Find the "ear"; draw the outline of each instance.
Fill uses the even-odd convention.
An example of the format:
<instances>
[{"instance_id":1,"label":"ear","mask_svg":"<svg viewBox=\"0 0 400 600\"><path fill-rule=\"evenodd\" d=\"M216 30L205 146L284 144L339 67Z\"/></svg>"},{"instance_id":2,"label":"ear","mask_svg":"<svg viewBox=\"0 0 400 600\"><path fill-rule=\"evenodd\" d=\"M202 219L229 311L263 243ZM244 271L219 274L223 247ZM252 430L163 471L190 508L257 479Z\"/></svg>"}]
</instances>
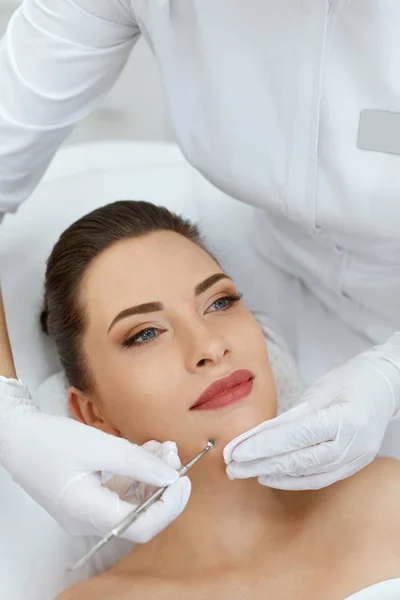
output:
<instances>
[{"instance_id":1,"label":"ear","mask_svg":"<svg viewBox=\"0 0 400 600\"><path fill-rule=\"evenodd\" d=\"M82 423L99 429L109 434L121 437L121 434L104 415L100 404L92 395L86 394L74 387L70 387L68 391L68 402L70 412L75 419Z\"/></svg>"}]
</instances>

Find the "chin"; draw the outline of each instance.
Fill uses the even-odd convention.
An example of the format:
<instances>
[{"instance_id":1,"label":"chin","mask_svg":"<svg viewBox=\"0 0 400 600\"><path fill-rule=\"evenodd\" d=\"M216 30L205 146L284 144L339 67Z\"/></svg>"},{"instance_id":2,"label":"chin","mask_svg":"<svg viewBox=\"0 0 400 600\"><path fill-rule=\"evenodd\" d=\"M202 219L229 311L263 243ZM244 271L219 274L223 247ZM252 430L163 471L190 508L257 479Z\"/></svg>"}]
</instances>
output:
<instances>
[{"instance_id":1,"label":"chin","mask_svg":"<svg viewBox=\"0 0 400 600\"><path fill-rule=\"evenodd\" d=\"M276 417L276 408L266 411L264 405L261 410L255 411L254 409L250 410L240 410L230 414L229 418L222 419L217 417L214 426L210 423L209 433L204 438L204 447L209 439L214 439L217 445L216 448L221 452L226 445L234 439L245 432L257 426L263 422Z\"/></svg>"}]
</instances>

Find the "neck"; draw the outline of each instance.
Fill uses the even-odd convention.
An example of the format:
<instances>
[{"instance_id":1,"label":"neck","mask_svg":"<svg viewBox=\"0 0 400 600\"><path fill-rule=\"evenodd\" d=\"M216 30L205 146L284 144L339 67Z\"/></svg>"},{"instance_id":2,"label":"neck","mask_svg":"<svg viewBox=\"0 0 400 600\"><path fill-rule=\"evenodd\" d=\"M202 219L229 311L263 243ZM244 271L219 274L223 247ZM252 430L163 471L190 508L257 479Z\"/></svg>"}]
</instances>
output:
<instances>
[{"instance_id":1,"label":"neck","mask_svg":"<svg viewBox=\"0 0 400 600\"><path fill-rule=\"evenodd\" d=\"M160 576L177 577L183 572L188 576L203 572L206 569L251 564L260 553L261 548L264 559L269 550L276 552L277 546L289 540L299 532L311 500L308 492L287 492L261 486L256 479L229 480L226 474L222 457L210 457L210 460L200 461L190 474L192 485L192 492L187 506L181 515L165 530L150 542L133 550L117 569L126 571L155 572Z\"/></svg>"}]
</instances>

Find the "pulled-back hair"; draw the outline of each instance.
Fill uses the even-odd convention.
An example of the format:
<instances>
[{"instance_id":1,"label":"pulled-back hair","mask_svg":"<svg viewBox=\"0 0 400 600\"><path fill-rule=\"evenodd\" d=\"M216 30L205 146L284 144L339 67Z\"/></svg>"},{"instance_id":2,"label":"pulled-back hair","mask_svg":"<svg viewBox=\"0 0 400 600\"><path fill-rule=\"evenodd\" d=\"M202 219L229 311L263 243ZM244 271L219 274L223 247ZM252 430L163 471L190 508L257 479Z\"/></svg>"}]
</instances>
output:
<instances>
[{"instance_id":1,"label":"pulled-back hair","mask_svg":"<svg viewBox=\"0 0 400 600\"><path fill-rule=\"evenodd\" d=\"M54 339L64 371L69 383L82 391L89 391L93 385L86 358L84 354L82 340L87 320L83 304L80 298L82 280L91 262L109 247L122 240L144 236L154 232L165 230L178 233L202 248L211 255L205 247L197 227L189 221L171 212L166 208L142 201L118 201L99 208L80 218L64 231L55 245L48 259L45 277L43 308L40 317L41 328Z\"/></svg>"}]
</instances>

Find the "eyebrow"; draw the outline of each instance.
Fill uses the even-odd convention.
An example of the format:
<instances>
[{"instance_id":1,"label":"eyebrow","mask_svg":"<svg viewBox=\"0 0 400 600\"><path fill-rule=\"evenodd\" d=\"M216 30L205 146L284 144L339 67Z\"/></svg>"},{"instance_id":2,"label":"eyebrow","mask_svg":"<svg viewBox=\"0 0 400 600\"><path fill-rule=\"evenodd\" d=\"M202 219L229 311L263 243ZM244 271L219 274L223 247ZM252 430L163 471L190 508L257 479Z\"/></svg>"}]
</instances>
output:
<instances>
[{"instance_id":1,"label":"eyebrow","mask_svg":"<svg viewBox=\"0 0 400 600\"><path fill-rule=\"evenodd\" d=\"M144 303L127 308L118 313L111 323L106 333L108 333L116 323L122 319L139 314L143 314L160 311L164 309L164 305L160 302L154 301L152 302ZM217 282L223 279L233 280L226 273L216 273L196 285L194 291L196 296L197 296L203 293Z\"/></svg>"}]
</instances>

